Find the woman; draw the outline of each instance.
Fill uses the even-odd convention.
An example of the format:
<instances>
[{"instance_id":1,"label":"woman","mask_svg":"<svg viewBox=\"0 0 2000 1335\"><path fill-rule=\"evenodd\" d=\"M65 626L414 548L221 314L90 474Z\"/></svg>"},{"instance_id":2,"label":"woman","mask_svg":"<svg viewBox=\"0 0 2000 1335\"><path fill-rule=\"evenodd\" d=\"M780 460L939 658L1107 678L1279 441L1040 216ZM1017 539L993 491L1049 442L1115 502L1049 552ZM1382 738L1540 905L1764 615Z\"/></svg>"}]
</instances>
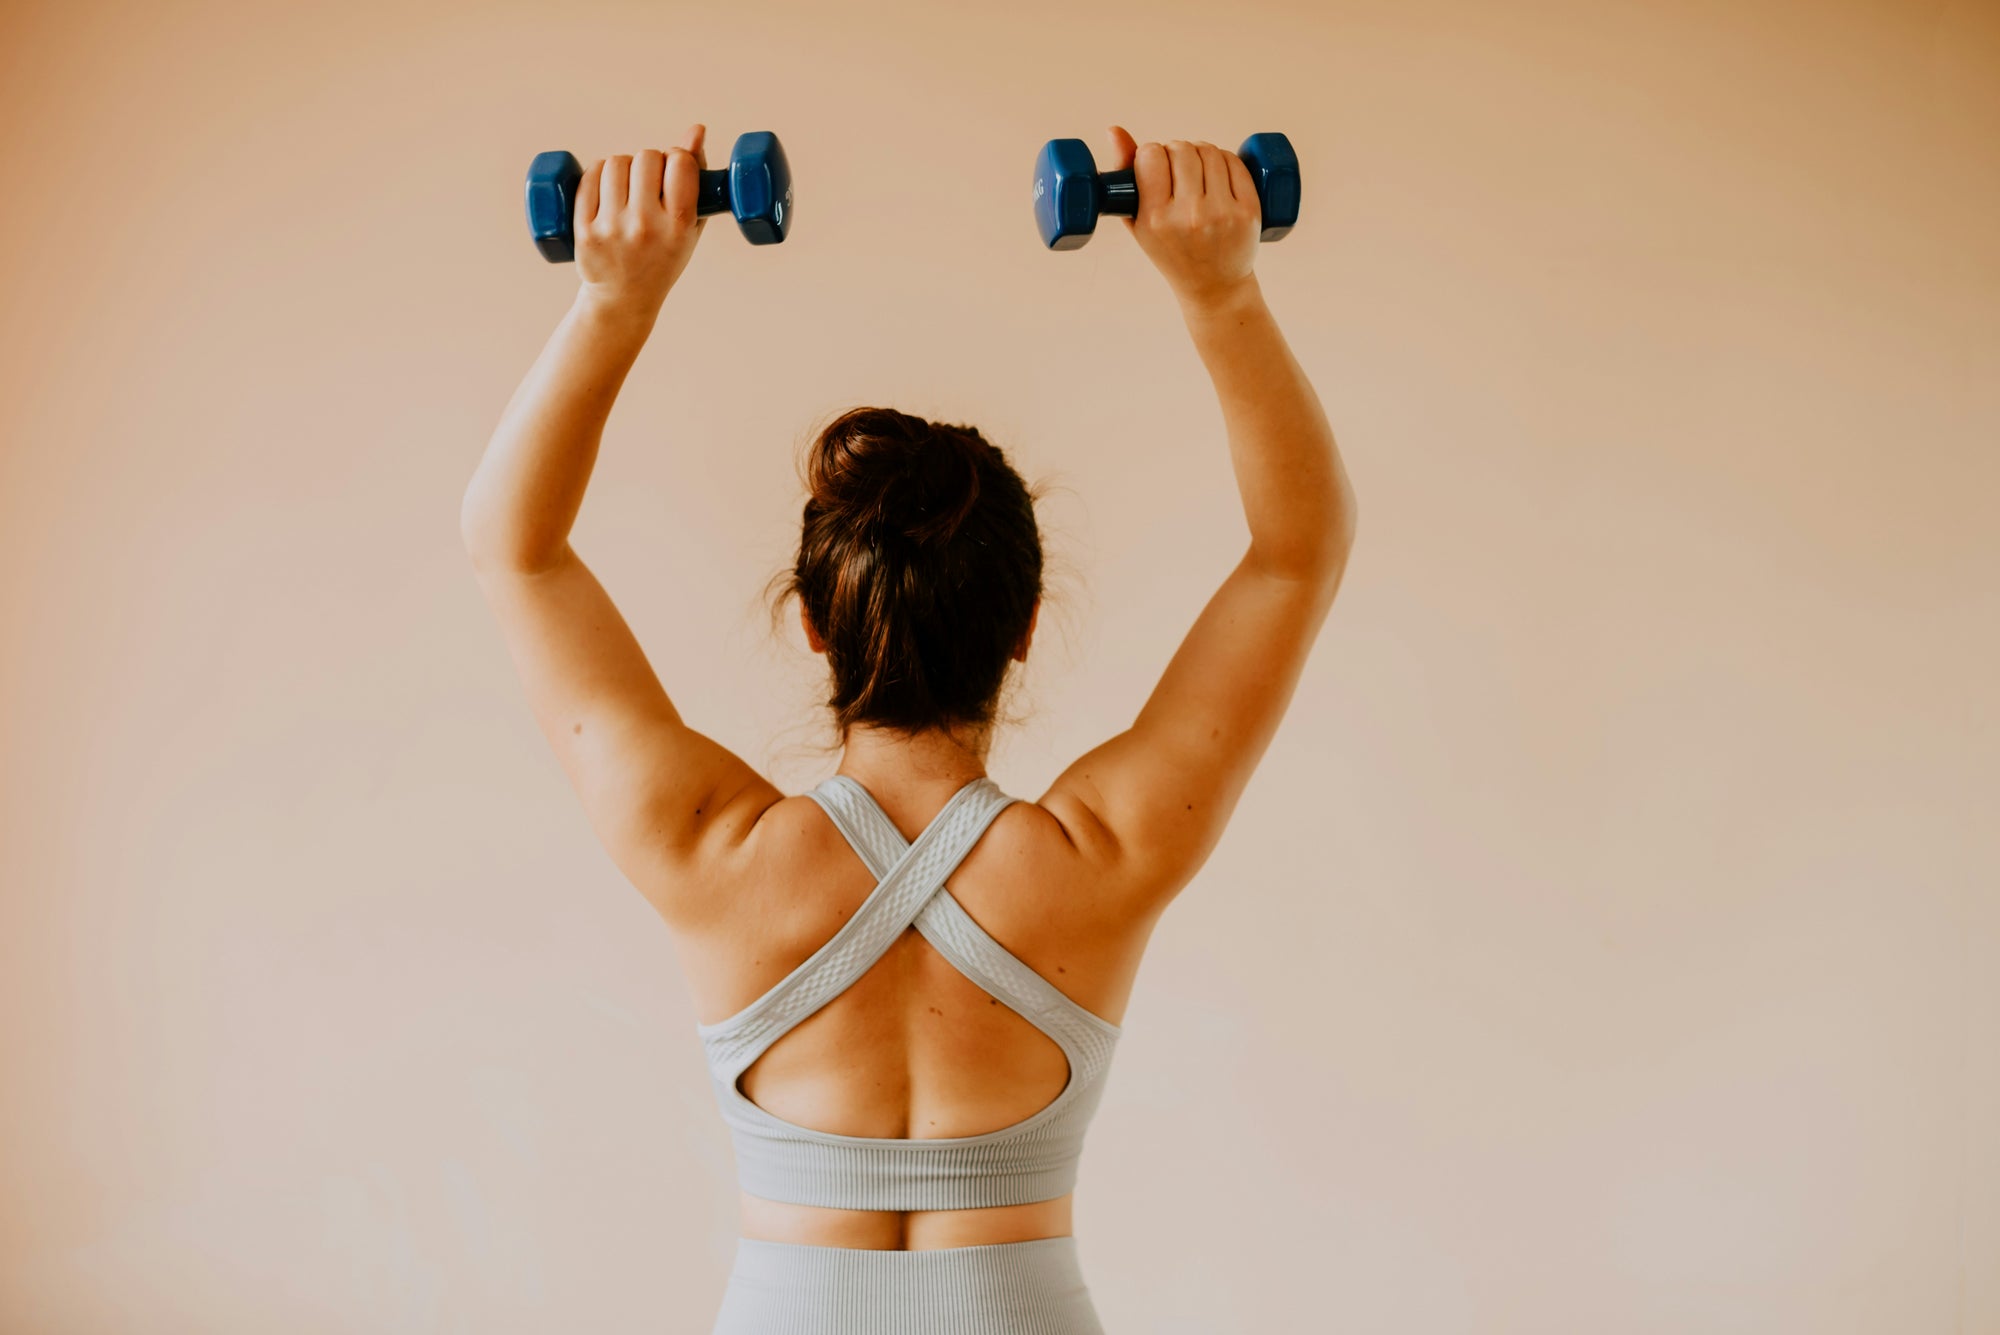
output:
<instances>
[{"instance_id":1,"label":"woman","mask_svg":"<svg viewBox=\"0 0 2000 1335\"><path fill-rule=\"evenodd\" d=\"M1070 1213L1077 1158L1151 927L1209 854L1282 714L1340 581L1355 523L1352 497L1319 402L1264 304L1254 274L1260 207L1243 162L1208 143L1136 144L1114 126L1115 167L1135 167L1140 209L1127 226L1171 287L1219 396L1251 540L1130 726L1073 763L1035 803L1008 798L983 773L997 699L1011 665L1029 654L1041 592L1041 549L1030 493L1003 455L975 431L872 408L843 415L813 445L801 542L789 580L811 648L826 655L843 746L838 774L810 794L790 797L680 717L609 597L567 543L611 404L701 234L694 207L705 132L696 125L678 148L598 161L582 178L575 207L579 297L511 402L464 497L462 534L543 729L614 860L669 925L696 999L718 1101L734 1137L743 1189L741 1243L715 1331L741 1335L787 1332L1087 1332L1101 1330L1077 1265Z\"/></svg>"}]
</instances>

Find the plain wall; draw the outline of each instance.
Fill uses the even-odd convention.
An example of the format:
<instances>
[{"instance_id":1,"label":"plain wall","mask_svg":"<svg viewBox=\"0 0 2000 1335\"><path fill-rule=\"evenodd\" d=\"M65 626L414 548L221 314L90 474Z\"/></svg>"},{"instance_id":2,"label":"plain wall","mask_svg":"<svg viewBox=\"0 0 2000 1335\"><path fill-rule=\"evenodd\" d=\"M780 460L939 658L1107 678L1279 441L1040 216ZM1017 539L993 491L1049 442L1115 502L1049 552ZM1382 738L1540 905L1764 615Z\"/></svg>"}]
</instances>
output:
<instances>
[{"instance_id":1,"label":"plain wall","mask_svg":"<svg viewBox=\"0 0 2000 1335\"><path fill-rule=\"evenodd\" d=\"M794 236L762 250L713 223L616 410L578 536L689 718L799 789L832 767L814 711L815 663L760 601L797 524L796 445L825 413L867 401L979 424L1043 480L1062 581L994 776L1031 797L1076 753L1123 726L1244 539L1212 397L1164 287L1115 225L1079 254L1044 254L1030 226L1028 166L1041 141L1122 120L1144 139L1289 131L1304 163L1304 221L1259 258L1266 293L1327 404L1360 495L1360 544L1292 712L1219 851L1158 932L1084 1166L1077 1229L1097 1303L1114 1332L2000 1332L2000 703L2000 7L1990 3L1376 3L1187 5L16 4L0 9L0 90L10 167L0 257L0 1328L10 1333L706 1331L734 1239L733 1171L664 929L597 848L531 721L457 541L457 498L502 407L574 291L524 236L520 178L538 149L600 155L667 143L689 122L782 135L799 180Z\"/></svg>"}]
</instances>

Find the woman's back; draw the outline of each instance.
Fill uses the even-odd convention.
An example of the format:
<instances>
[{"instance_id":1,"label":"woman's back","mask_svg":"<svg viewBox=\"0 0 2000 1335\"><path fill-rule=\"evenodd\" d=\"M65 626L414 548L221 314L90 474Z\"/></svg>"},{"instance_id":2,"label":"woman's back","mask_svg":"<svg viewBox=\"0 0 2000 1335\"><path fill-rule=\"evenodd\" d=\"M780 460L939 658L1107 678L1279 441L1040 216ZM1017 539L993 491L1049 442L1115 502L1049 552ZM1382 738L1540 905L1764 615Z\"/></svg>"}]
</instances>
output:
<instances>
[{"instance_id":1,"label":"woman's back","mask_svg":"<svg viewBox=\"0 0 2000 1335\"><path fill-rule=\"evenodd\" d=\"M993 1136L1041 1114L1066 1092L1072 1067L1056 1039L957 967L913 924L845 987L763 1050L741 1075L737 1088L755 1105L785 1122L848 1137L926 1140ZM1111 1031L1120 1023L1154 917L1086 843L1080 846L1054 812L1017 800L999 812L947 878L948 897L1008 954ZM782 799L761 813L734 866L716 878L716 915L698 935L683 934L682 954L705 1028L743 1013L821 951L870 899L878 880L819 802L805 796ZM1033 1204L945 1210L864 1211L781 1205L745 1194L745 1236L852 1246L943 1247L1056 1235L1068 1230L1067 1192ZM859 785L905 841L916 840L963 787L955 775L940 780L897 776Z\"/></svg>"}]
</instances>

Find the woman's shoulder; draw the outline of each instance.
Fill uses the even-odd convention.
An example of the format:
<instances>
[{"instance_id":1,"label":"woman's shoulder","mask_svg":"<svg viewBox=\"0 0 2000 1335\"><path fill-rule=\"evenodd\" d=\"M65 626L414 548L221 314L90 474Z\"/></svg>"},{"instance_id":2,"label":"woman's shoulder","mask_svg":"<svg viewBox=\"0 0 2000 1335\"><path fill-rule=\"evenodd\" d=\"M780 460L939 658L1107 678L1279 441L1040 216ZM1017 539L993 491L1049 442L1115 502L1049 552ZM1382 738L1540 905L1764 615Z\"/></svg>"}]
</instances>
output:
<instances>
[{"instance_id":1,"label":"woman's shoulder","mask_svg":"<svg viewBox=\"0 0 2000 1335\"><path fill-rule=\"evenodd\" d=\"M731 898L741 905L748 894L771 908L771 897L802 896L821 899L829 888L859 879L871 885L875 878L840 829L809 792L782 796L762 809L737 843L720 853L710 872L715 884L729 888ZM1103 861L1111 851L1085 815L1017 796L1000 810L966 854L960 866L966 874L1065 887L1101 875Z\"/></svg>"}]
</instances>

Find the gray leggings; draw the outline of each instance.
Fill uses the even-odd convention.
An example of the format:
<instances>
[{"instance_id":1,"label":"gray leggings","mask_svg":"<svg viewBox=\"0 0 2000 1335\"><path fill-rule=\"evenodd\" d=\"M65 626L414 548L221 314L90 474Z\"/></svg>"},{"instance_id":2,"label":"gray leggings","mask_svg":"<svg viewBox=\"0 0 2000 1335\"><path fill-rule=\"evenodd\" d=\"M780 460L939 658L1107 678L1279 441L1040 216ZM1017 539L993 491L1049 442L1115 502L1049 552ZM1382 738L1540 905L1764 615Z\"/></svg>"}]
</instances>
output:
<instances>
[{"instance_id":1,"label":"gray leggings","mask_svg":"<svg viewBox=\"0 0 2000 1335\"><path fill-rule=\"evenodd\" d=\"M852 1249L741 1239L713 1335L1103 1335L1079 1266L1074 1237L1064 1236L1013 1243L918 1251Z\"/></svg>"}]
</instances>

